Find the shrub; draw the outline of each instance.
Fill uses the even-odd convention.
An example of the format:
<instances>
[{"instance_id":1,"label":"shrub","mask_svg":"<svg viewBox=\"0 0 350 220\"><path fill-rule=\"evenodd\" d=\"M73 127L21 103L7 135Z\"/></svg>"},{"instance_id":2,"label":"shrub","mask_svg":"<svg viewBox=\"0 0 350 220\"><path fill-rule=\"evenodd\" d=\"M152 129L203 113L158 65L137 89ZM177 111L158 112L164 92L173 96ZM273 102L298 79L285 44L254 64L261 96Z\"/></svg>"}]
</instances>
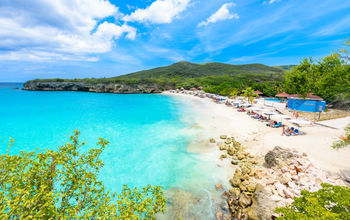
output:
<instances>
[{"instance_id":1,"label":"shrub","mask_svg":"<svg viewBox=\"0 0 350 220\"><path fill-rule=\"evenodd\" d=\"M277 208L275 212L283 215L277 219L299 219L297 220L308 219L312 220L315 219L325 219L329 220L334 219L350 219L350 188L341 186L334 186L323 182L322 187L323 188L316 192L301 191L301 197L295 197L293 203L289 206L282 208Z\"/></svg>"}]
</instances>

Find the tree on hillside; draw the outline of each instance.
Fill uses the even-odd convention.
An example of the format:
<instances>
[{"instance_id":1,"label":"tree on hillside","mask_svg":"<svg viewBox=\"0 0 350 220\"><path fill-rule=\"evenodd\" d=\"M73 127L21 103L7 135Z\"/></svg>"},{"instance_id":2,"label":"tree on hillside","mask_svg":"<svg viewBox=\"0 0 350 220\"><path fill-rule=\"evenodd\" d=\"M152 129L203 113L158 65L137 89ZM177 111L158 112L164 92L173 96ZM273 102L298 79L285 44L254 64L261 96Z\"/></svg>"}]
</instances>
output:
<instances>
[{"instance_id":1,"label":"tree on hillside","mask_svg":"<svg viewBox=\"0 0 350 220\"><path fill-rule=\"evenodd\" d=\"M238 96L239 92L239 90L235 88L233 89L232 90L229 95L230 97L234 99Z\"/></svg>"},{"instance_id":2,"label":"tree on hillside","mask_svg":"<svg viewBox=\"0 0 350 220\"><path fill-rule=\"evenodd\" d=\"M345 60L346 63L347 61L347 64L350 60L350 54L349 50L350 44L350 36L349 39L348 37L344 43L345 47L345 48L340 49L338 52L341 58Z\"/></svg>"},{"instance_id":3,"label":"tree on hillside","mask_svg":"<svg viewBox=\"0 0 350 220\"><path fill-rule=\"evenodd\" d=\"M295 67L290 71L287 72L285 78L285 82L286 92L290 94L299 94L305 97L306 97L307 93L310 92L309 76L312 75L313 69L313 60L310 58L304 58L300 63L299 65Z\"/></svg>"},{"instance_id":4,"label":"tree on hillside","mask_svg":"<svg viewBox=\"0 0 350 220\"><path fill-rule=\"evenodd\" d=\"M119 195L107 192L102 182L97 178L103 163L100 157L104 149L109 142L100 138L96 148L90 149L86 153L82 153L82 148L85 144L84 142L80 143L78 139L79 135L79 131L74 131L74 133L70 138L70 143L60 146L57 151L47 150L40 152L25 152L23 151L18 154L10 155L10 149L13 144L13 140L11 140L7 153L0 156L0 219L155 219L155 214L165 210L165 201L161 187L157 186L149 186L139 189L135 188L131 189L125 185Z\"/></svg>"},{"instance_id":5,"label":"tree on hillside","mask_svg":"<svg viewBox=\"0 0 350 220\"><path fill-rule=\"evenodd\" d=\"M308 59L306 58L301 61L301 63L286 74L284 88L286 92L291 94L296 93L306 97L307 93L311 92L323 98L328 102L339 107L343 107L350 106L350 67L345 61L347 56L343 56L347 53L347 50L342 50L344 55L337 53L331 54L319 60Z\"/></svg>"},{"instance_id":6,"label":"tree on hillside","mask_svg":"<svg viewBox=\"0 0 350 220\"><path fill-rule=\"evenodd\" d=\"M248 87L242 91L242 96L246 97L250 103L254 100L254 98L258 96L258 94L250 87Z\"/></svg>"}]
</instances>

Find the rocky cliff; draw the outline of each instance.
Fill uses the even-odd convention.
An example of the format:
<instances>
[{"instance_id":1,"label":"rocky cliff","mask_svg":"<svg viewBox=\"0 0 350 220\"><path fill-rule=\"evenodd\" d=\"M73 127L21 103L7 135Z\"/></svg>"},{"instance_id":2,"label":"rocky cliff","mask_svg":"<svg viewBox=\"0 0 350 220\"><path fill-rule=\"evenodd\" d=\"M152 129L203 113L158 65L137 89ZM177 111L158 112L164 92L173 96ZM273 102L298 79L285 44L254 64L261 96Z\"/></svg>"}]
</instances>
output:
<instances>
[{"instance_id":1,"label":"rocky cliff","mask_svg":"<svg viewBox=\"0 0 350 220\"><path fill-rule=\"evenodd\" d=\"M32 81L28 81L23 85L23 90L44 91L84 91L88 92L109 93L123 93L127 94L136 93L159 93L165 90L172 89L171 87L162 87L157 84L134 84L112 83L99 83L77 82L48 82Z\"/></svg>"}]
</instances>

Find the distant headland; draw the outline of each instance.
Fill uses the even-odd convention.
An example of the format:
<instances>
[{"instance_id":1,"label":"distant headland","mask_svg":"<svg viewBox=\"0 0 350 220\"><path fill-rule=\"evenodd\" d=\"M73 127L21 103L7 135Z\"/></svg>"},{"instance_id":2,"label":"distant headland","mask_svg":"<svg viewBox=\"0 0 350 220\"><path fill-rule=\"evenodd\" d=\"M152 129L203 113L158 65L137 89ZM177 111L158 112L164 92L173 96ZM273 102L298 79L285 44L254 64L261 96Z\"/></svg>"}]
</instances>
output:
<instances>
[{"instance_id":1,"label":"distant headland","mask_svg":"<svg viewBox=\"0 0 350 220\"><path fill-rule=\"evenodd\" d=\"M252 86L257 83L261 84L272 85L282 81L285 71L291 68L291 66L280 66L272 67L261 64L256 64L234 65L222 63L210 63L198 64L182 61L171 65L132 73L116 77L106 78L65 79L42 79L30 80L23 85L23 90L48 91L80 91L110 93L159 93L163 91L182 87L187 89L193 87L203 86L207 91L222 94L231 90L231 86L238 87L242 87Z\"/></svg>"}]
</instances>

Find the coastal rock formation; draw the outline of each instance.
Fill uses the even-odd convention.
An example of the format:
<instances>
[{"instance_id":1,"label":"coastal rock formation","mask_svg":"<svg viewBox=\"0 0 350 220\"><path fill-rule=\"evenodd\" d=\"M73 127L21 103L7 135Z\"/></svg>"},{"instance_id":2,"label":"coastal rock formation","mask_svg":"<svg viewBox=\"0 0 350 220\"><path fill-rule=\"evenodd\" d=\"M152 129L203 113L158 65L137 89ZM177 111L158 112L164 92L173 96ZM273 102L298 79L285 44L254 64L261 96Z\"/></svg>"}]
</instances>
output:
<instances>
[{"instance_id":1,"label":"coastal rock formation","mask_svg":"<svg viewBox=\"0 0 350 220\"><path fill-rule=\"evenodd\" d=\"M295 200L292 198L301 196L301 191L305 190L313 192L318 191L321 187L321 183L328 183L334 185L345 185L339 176L330 176L324 171L314 166L308 159L306 154L280 147L276 147L270 151L263 157L256 157L246 152L244 147L233 138L226 137L225 139L220 137L216 144L222 151L226 150L228 155L226 159L230 159L232 164L236 169L232 177L229 181L232 187L222 195L227 199L230 212L228 215L224 213L223 219L270 219L279 215L275 213L276 207L283 207L290 204Z\"/></svg>"},{"instance_id":2,"label":"coastal rock formation","mask_svg":"<svg viewBox=\"0 0 350 220\"><path fill-rule=\"evenodd\" d=\"M158 84L140 84L142 83L137 84L115 83L100 83L78 82L55 82L33 81L27 81L23 86L23 90L44 91L81 91L103 93L125 93L129 94L134 93L160 93L165 90L174 89L169 87L163 88Z\"/></svg>"}]
</instances>

